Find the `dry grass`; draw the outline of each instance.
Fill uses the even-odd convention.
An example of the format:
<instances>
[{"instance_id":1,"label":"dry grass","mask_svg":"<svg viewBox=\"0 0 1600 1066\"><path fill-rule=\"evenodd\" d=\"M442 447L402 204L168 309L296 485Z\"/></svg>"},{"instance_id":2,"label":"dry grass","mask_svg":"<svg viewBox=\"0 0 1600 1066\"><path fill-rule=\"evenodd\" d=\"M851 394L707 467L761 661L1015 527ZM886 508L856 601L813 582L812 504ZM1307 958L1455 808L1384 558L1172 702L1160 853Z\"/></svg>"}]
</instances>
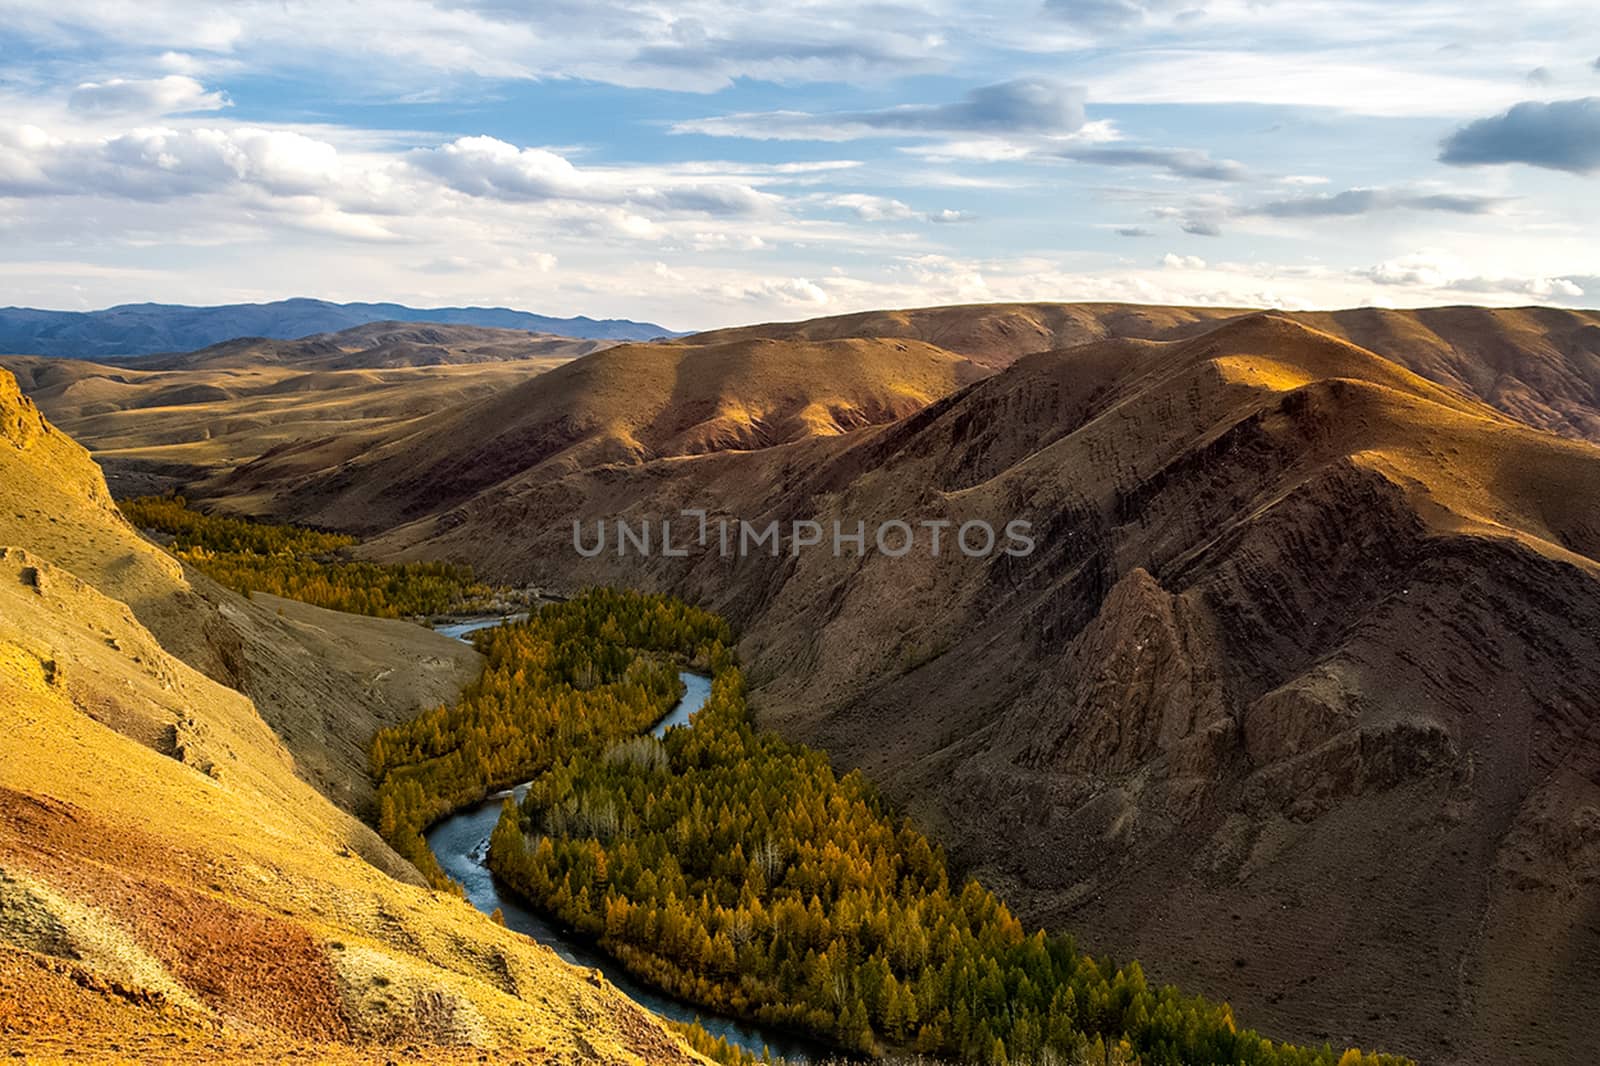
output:
<instances>
[{"instance_id":1,"label":"dry grass","mask_svg":"<svg viewBox=\"0 0 1600 1066\"><path fill-rule=\"evenodd\" d=\"M273 1061L295 1054L333 1062L393 1058L407 1047L474 1045L525 1061L690 1062L679 1040L619 994L460 902L395 879L359 856L389 854L368 828L334 806L297 775L295 759L247 697L212 680L168 652L127 606L95 585L130 590L152 611L197 598L180 573L116 517L92 463L0 382L0 482L6 510L0 553L0 703L6 719L0 758L0 1045L45 1062L64 1057L140 1061ZM248 605L223 593L216 609L244 615Z\"/></svg>"}]
</instances>

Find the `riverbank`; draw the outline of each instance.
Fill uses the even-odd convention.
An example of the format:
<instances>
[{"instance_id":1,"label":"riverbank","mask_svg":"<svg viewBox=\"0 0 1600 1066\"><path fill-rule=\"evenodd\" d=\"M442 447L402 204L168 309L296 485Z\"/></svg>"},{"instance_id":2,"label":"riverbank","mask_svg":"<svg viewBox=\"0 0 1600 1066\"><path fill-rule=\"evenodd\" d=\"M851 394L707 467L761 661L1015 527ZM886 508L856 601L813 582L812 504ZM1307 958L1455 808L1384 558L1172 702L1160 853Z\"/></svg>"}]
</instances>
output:
<instances>
[{"instance_id":1,"label":"riverbank","mask_svg":"<svg viewBox=\"0 0 1600 1066\"><path fill-rule=\"evenodd\" d=\"M551 948L568 963L600 971L611 984L639 1005L664 1018L680 1022L696 1022L709 1033L760 1057L765 1051L796 1064L834 1058L833 1049L788 1032L705 1013L690 1004L654 990L639 982L624 966L581 933L543 916L491 874L487 864L488 843L506 799L526 794L526 784L497 793L476 804L440 819L423 836L443 871L463 887L468 902L487 915L499 910L507 927ZM676 726L687 725L710 695L710 679L702 674L679 671L685 694L646 732L658 738ZM509 620L492 618L459 622L436 630L468 642L472 633Z\"/></svg>"}]
</instances>

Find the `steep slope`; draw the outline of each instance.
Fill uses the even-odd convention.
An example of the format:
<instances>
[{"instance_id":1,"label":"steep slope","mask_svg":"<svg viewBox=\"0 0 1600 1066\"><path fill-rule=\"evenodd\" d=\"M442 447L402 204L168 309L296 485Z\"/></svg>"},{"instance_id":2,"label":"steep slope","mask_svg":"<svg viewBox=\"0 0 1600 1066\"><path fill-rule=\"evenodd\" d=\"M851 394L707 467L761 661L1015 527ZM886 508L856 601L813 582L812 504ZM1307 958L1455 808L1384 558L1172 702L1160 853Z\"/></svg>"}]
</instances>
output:
<instances>
[{"instance_id":1,"label":"steep slope","mask_svg":"<svg viewBox=\"0 0 1600 1066\"><path fill-rule=\"evenodd\" d=\"M511 479L545 478L553 473L617 464L636 464L658 458L756 449L890 421L914 411L987 372L965 359L920 342L856 340L800 344L755 340L716 345L627 345L596 353L485 400L445 411L399 428L355 454L336 441L282 448L202 488L202 494L225 497L230 508L291 515L313 524L376 531L454 506Z\"/></svg>"},{"instance_id":2,"label":"steep slope","mask_svg":"<svg viewBox=\"0 0 1600 1066\"><path fill-rule=\"evenodd\" d=\"M9 374L0 370L0 544L25 545L128 607L170 652L211 677L252 697L269 723L289 745L305 778L347 809L364 813L371 798L364 745L377 728L405 719L421 708L449 699L478 672L478 657L469 649L406 624L356 618L303 605L251 602L190 571L144 539L123 519L86 451L44 419L35 406L19 394Z\"/></svg>"},{"instance_id":3,"label":"steep slope","mask_svg":"<svg viewBox=\"0 0 1600 1066\"><path fill-rule=\"evenodd\" d=\"M174 656L136 614L199 622L202 598L173 564L120 521L88 456L40 417L7 376L0 379L0 700L5 726L0 744L0 1037L9 1052L43 1059L269 1061L304 1055L319 1061L383 1061L399 1045L441 1045L436 1061L479 1061L490 1052L524 1061L691 1062L681 1043L612 989L453 900L418 888L369 829L335 807L296 774L296 759L246 697L217 683ZM255 609L224 595L215 610L248 615ZM103 589L135 596L135 610Z\"/></svg>"},{"instance_id":4,"label":"steep slope","mask_svg":"<svg viewBox=\"0 0 1600 1066\"><path fill-rule=\"evenodd\" d=\"M1141 958L1155 977L1228 998L1275 1030L1299 1039L1382 1045L1426 1060L1572 1062L1588 1044L1586 1006L1599 998L1600 659L1600 448L1543 433L1357 346L1284 317L1256 315L1182 341L1114 340L1030 356L893 424L749 452L667 459L518 480L372 542L373 551L467 557L501 575L571 586L618 581L673 589L738 618L765 720L866 769L1031 917L1076 930L1093 947ZM749 522L931 520L1029 521L1038 549L1025 557L917 550L902 558L821 550L726 559L707 549L683 559L575 553L572 521L663 519L692 506Z\"/></svg>"}]
</instances>

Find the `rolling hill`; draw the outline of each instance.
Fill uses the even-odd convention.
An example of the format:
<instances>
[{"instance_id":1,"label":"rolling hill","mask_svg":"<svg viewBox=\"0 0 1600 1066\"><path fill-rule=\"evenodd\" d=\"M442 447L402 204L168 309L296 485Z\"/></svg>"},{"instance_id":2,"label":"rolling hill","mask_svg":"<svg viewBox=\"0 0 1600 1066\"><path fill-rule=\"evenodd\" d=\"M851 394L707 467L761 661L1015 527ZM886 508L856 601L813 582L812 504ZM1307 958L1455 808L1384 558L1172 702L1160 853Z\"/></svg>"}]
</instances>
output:
<instances>
[{"instance_id":1,"label":"rolling hill","mask_svg":"<svg viewBox=\"0 0 1600 1066\"><path fill-rule=\"evenodd\" d=\"M567 364L487 398L447 409L392 429L363 443L357 455L343 440L311 441L278 449L196 490L201 495L225 496L230 508L295 515L299 522L379 531L463 502L504 482L539 480L566 471L725 451L748 451L813 437L830 436L908 415L989 371L935 346L913 341L852 340L800 343L756 339L718 344L663 343L614 347Z\"/></svg>"},{"instance_id":2,"label":"rolling hill","mask_svg":"<svg viewBox=\"0 0 1600 1066\"><path fill-rule=\"evenodd\" d=\"M0 356L0 362L59 427L91 444L119 496L183 486L251 460L278 446L315 439L337 448L358 448L374 428L389 429L436 410L500 392L534 375L612 343L496 329L385 322L289 341L245 337L182 355L148 357L110 365L75 359Z\"/></svg>"},{"instance_id":3,"label":"rolling hill","mask_svg":"<svg viewBox=\"0 0 1600 1066\"><path fill-rule=\"evenodd\" d=\"M0 1038L9 1052L31 1060L276 1062L295 1055L327 1062L373 1062L427 1045L430 1061L698 1062L680 1042L609 986L483 918L463 902L429 893L373 832L326 798L341 792L311 758L339 778L366 774L341 762L309 719L288 720L285 688L300 684L343 735L411 715L426 701L449 696L476 667L476 653L417 627L368 619L345 631L342 616L305 607L286 619L187 573L122 521L89 455L44 420L0 372L0 701L7 725L0 746ZM256 702L210 675L244 673L278 700ZM395 705L339 690L342 675ZM381 676L404 672L392 690Z\"/></svg>"},{"instance_id":4,"label":"rolling hill","mask_svg":"<svg viewBox=\"0 0 1600 1066\"><path fill-rule=\"evenodd\" d=\"M642 340L673 335L671 331L654 324L612 319L557 318L503 308L413 308L391 303L334 303L317 299L297 298L262 304L243 304L202 307L150 303L122 305L97 311L75 312L12 307L0 308L0 351L58 357L101 359L193 350L240 337L291 339L339 331L375 322L422 322L510 329L589 339Z\"/></svg>"},{"instance_id":5,"label":"rolling hill","mask_svg":"<svg viewBox=\"0 0 1600 1066\"><path fill-rule=\"evenodd\" d=\"M615 341L573 338L546 333L455 325L384 321L287 341L254 336L235 338L191 352L139 357L118 364L139 370L195 370L250 369L266 366L281 366L320 371L379 369L533 360L555 364L611 346Z\"/></svg>"},{"instance_id":6,"label":"rolling hill","mask_svg":"<svg viewBox=\"0 0 1600 1066\"><path fill-rule=\"evenodd\" d=\"M366 545L377 555L467 558L492 574L554 586L621 583L671 589L738 619L763 721L866 770L1029 918L1073 930L1096 949L1141 958L1155 977L1220 995L1294 1039L1383 1045L1425 1060L1569 1062L1588 1038L1585 1004L1600 996L1599 855L1600 679L1591 641L1600 624L1600 447L1544 432L1383 356L1283 315L1231 316L1184 340L1108 339L1026 356L901 418L839 434L793 434L756 449L626 451L572 452L570 443L484 491L460 491ZM578 558L571 522L673 517L685 506L753 522L913 520L1029 520L1039 549L1027 558L829 553ZM661 425L656 404L642 403L629 425ZM369 466L349 483L376 494Z\"/></svg>"}]
</instances>

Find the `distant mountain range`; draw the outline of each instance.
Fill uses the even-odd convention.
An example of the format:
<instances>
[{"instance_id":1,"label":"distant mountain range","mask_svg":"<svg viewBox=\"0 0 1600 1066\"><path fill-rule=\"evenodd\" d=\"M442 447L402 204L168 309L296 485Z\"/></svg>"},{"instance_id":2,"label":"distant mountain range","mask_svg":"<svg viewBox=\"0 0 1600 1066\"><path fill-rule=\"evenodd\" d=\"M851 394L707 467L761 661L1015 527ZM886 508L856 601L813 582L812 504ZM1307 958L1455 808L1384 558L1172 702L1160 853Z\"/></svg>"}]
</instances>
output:
<instances>
[{"instance_id":1,"label":"distant mountain range","mask_svg":"<svg viewBox=\"0 0 1600 1066\"><path fill-rule=\"evenodd\" d=\"M10 307L0 309L0 352L96 359L188 351L240 337L292 339L314 334L335 332L374 322L422 322L526 330L577 338L626 341L681 335L660 325L620 319L558 318L505 308L463 307L420 309L392 303L336 303L302 297L268 303L202 307L146 303L122 305L88 313Z\"/></svg>"}]
</instances>

